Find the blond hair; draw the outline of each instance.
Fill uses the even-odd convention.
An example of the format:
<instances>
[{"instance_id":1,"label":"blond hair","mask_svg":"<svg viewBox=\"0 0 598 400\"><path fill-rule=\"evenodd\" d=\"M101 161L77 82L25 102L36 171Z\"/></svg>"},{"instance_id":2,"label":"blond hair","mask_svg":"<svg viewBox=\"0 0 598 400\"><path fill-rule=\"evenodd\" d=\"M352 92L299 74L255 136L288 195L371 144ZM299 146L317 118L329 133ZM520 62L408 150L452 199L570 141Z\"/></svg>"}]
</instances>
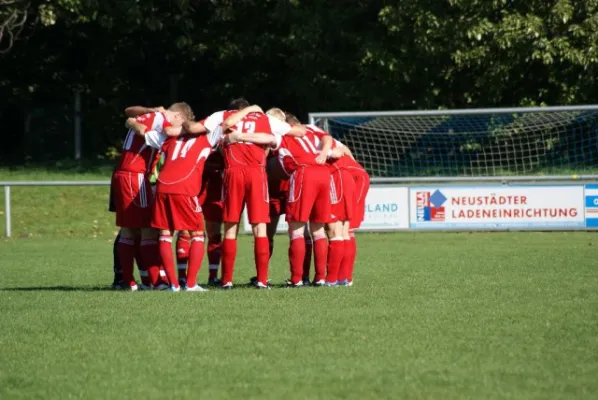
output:
<instances>
[{"instance_id":1,"label":"blond hair","mask_svg":"<svg viewBox=\"0 0 598 400\"><path fill-rule=\"evenodd\" d=\"M293 126L296 125L301 125L301 123L298 118L294 115L290 113L287 112L286 115L286 122L289 124Z\"/></svg>"},{"instance_id":2,"label":"blond hair","mask_svg":"<svg viewBox=\"0 0 598 400\"><path fill-rule=\"evenodd\" d=\"M267 110L266 114L270 116L280 120L284 122L286 118L286 116L284 112L279 108L272 108L268 110Z\"/></svg>"},{"instance_id":3,"label":"blond hair","mask_svg":"<svg viewBox=\"0 0 598 400\"><path fill-rule=\"evenodd\" d=\"M178 112L182 115L185 120L194 120L195 116L191 107L185 102L179 102L171 105L168 110L174 112Z\"/></svg>"}]
</instances>

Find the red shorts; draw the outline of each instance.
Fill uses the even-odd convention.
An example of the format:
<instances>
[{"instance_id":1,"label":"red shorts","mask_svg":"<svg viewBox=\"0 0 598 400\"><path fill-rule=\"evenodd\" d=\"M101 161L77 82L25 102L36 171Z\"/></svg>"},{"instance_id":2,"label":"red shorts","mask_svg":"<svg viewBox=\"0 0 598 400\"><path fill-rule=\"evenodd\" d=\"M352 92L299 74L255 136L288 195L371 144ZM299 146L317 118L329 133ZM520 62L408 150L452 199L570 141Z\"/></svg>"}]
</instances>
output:
<instances>
[{"instance_id":1,"label":"red shorts","mask_svg":"<svg viewBox=\"0 0 598 400\"><path fill-rule=\"evenodd\" d=\"M355 201L354 205L355 205L353 216L350 221L350 228L352 229L360 227L364 219L366 202L366 197L370 187L370 177L365 170L352 169L351 173L354 179L355 185L355 191L354 195Z\"/></svg>"},{"instance_id":2,"label":"red shorts","mask_svg":"<svg viewBox=\"0 0 598 400\"><path fill-rule=\"evenodd\" d=\"M300 168L291 175L289 196L287 205L286 222L304 222L325 223L330 222L331 209L330 196L330 189L331 175L328 166L306 166Z\"/></svg>"},{"instance_id":3,"label":"red shorts","mask_svg":"<svg viewBox=\"0 0 598 400\"><path fill-rule=\"evenodd\" d=\"M258 223L266 223L270 222L269 211L269 203L266 172L264 168L256 167L246 167L244 168L233 168L225 170L223 186L223 221L236 223L240 222L242 210L245 204L247 205L249 223L253 224Z\"/></svg>"},{"instance_id":4,"label":"red shorts","mask_svg":"<svg viewBox=\"0 0 598 400\"><path fill-rule=\"evenodd\" d=\"M269 214L271 217L276 216L280 216L285 214L287 206L287 200L289 193L289 179L268 179L269 205Z\"/></svg>"},{"instance_id":5,"label":"red shorts","mask_svg":"<svg viewBox=\"0 0 598 400\"><path fill-rule=\"evenodd\" d=\"M151 227L151 212L152 192L149 182L146 178L145 174L122 171L118 171L113 174L111 185L112 192L116 214L116 225L123 228L130 228L135 229Z\"/></svg>"},{"instance_id":6,"label":"red shorts","mask_svg":"<svg viewBox=\"0 0 598 400\"><path fill-rule=\"evenodd\" d=\"M222 184L223 180L221 171L205 169L202 178L202 189L199 198L200 203L202 207L203 213L206 221L217 222L222 222L223 203L222 202Z\"/></svg>"},{"instance_id":7,"label":"red shorts","mask_svg":"<svg viewBox=\"0 0 598 400\"><path fill-rule=\"evenodd\" d=\"M355 207L355 183L353 177L349 171L343 168L332 171L330 183L331 216L331 222L342 221L349 221L353 218Z\"/></svg>"},{"instance_id":8,"label":"red shorts","mask_svg":"<svg viewBox=\"0 0 598 400\"><path fill-rule=\"evenodd\" d=\"M174 231L186 230L191 231L203 231L204 227L202 209L199 203L197 196L191 196L180 194L157 193L156 196L152 214L151 226L160 229Z\"/></svg>"}]
</instances>

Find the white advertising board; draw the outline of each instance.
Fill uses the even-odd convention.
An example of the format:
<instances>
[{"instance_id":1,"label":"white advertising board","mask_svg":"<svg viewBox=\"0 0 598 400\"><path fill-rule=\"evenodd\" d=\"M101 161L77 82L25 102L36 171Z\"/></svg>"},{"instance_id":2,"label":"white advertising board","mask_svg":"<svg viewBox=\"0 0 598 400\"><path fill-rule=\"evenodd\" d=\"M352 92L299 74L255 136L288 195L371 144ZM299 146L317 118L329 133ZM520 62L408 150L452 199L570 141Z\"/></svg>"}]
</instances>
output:
<instances>
[{"instance_id":1,"label":"white advertising board","mask_svg":"<svg viewBox=\"0 0 598 400\"><path fill-rule=\"evenodd\" d=\"M358 230L365 231L384 231L409 229L409 209L408 205L409 189L405 187L389 186L372 186L369 191L366 197L366 204L364 221ZM283 215L280 219L277 229L278 232L287 232L288 226ZM243 232L248 233L252 232L248 221L246 212L244 210L243 215Z\"/></svg>"},{"instance_id":2,"label":"white advertising board","mask_svg":"<svg viewBox=\"0 0 598 400\"><path fill-rule=\"evenodd\" d=\"M519 229L580 228L585 227L584 190L583 185L567 186L504 186L414 187L410 188L410 229L482 229L486 230Z\"/></svg>"}]
</instances>

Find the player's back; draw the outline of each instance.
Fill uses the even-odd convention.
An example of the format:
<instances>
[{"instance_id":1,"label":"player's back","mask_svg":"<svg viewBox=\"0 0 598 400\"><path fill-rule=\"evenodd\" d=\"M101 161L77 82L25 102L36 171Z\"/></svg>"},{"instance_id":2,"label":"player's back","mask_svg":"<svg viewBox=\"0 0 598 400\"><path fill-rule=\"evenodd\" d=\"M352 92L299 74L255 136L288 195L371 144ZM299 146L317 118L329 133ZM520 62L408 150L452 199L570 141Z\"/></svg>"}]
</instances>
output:
<instances>
[{"instance_id":1,"label":"player's back","mask_svg":"<svg viewBox=\"0 0 598 400\"><path fill-rule=\"evenodd\" d=\"M136 173L146 173L148 172L156 154L155 150L147 145L144 137L137 135L131 128L127 134L124 141L121 156L117 167L117 171L131 172ZM143 124L146 128L146 132L152 130L161 131L170 124L162 113L152 113L142 115L136 118L137 122Z\"/></svg>"},{"instance_id":2,"label":"player's back","mask_svg":"<svg viewBox=\"0 0 598 400\"><path fill-rule=\"evenodd\" d=\"M278 156L281 163L286 172L290 174L302 166L315 166L319 165L316 161L317 158L321 149L321 139L308 129L304 137L283 136L280 147L278 150Z\"/></svg>"},{"instance_id":3,"label":"player's back","mask_svg":"<svg viewBox=\"0 0 598 400\"><path fill-rule=\"evenodd\" d=\"M191 196L195 196L199 194L201 187L203 169L206 160L211 152L211 146L205 135L197 136L186 135L176 138L171 138L166 141L162 147L164 160L164 164L161 169L157 181L157 192L162 193L168 193L183 194Z\"/></svg>"},{"instance_id":4,"label":"player's back","mask_svg":"<svg viewBox=\"0 0 598 400\"><path fill-rule=\"evenodd\" d=\"M266 152L264 146L246 143L225 144L224 151L225 164L226 168L251 167L265 167L266 163ZM270 124L270 120L266 114L258 112L254 112L249 114L239 121L233 129L243 134L261 133L272 134L274 133Z\"/></svg>"}]
</instances>

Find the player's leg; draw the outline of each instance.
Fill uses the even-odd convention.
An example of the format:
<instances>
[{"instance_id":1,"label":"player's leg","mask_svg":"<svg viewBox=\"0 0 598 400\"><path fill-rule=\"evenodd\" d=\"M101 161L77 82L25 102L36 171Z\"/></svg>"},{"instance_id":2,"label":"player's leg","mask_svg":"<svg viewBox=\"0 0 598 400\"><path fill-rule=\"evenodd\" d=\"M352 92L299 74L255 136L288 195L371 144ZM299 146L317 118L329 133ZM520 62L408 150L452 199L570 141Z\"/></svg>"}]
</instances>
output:
<instances>
[{"instance_id":1,"label":"player's leg","mask_svg":"<svg viewBox=\"0 0 598 400\"><path fill-rule=\"evenodd\" d=\"M353 274L357 252L356 239L354 229L359 228L364 219L365 213L366 198L370 185L370 179L368 174L364 171L354 174L355 190L354 200L355 199L353 218L350 221L347 231L344 235L345 239L345 254L341 266L341 275L339 281L341 285L351 286L353 282Z\"/></svg>"},{"instance_id":2,"label":"player's leg","mask_svg":"<svg viewBox=\"0 0 598 400\"><path fill-rule=\"evenodd\" d=\"M310 277L311 263L313 252L313 241L308 229L305 229L304 232L305 232L304 236L305 240L305 253L303 267L303 275L302 280L304 285L310 285Z\"/></svg>"},{"instance_id":3,"label":"player's leg","mask_svg":"<svg viewBox=\"0 0 598 400\"><path fill-rule=\"evenodd\" d=\"M118 253L118 245L121 235L120 229L119 232L114 241L113 246L113 270L114 276L112 286L114 288L120 288L122 281L122 269Z\"/></svg>"},{"instance_id":4,"label":"player's leg","mask_svg":"<svg viewBox=\"0 0 598 400\"><path fill-rule=\"evenodd\" d=\"M138 289L134 276L134 261L136 249L135 241L138 231L139 230L122 227L120 232L118 246L117 250L120 263L122 269L123 281L123 288L132 290L134 291Z\"/></svg>"},{"instance_id":5,"label":"player's leg","mask_svg":"<svg viewBox=\"0 0 598 400\"><path fill-rule=\"evenodd\" d=\"M180 286L178 282L175 267L175 261L174 261L172 245L174 231L167 229L160 229L159 240L159 251L160 255L170 286L170 291L180 291Z\"/></svg>"},{"instance_id":6,"label":"player's leg","mask_svg":"<svg viewBox=\"0 0 598 400\"><path fill-rule=\"evenodd\" d=\"M222 226L222 222L218 221L206 221L206 231L208 238L207 249L207 253L209 268L208 285L215 286L221 283L218 277L218 271L221 259L222 236L221 232Z\"/></svg>"},{"instance_id":7,"label":"player's leg","mask_svg":"<svg viewBox=\"0 0 598 400\"><path fill-rule=\"evenodd\" d=\"M252 230L254 237L254 255L257 279L256 286L257 289L269 288L268 283L268 273L270 253L269 250L269 242L267 234L267 223L270 222L269 211L269 204L266 171L255 168L244 171L245 187L245 197L247 200L247 206L248 220L252 226Z\"/></svg>"},{"instance_id":8,"label":"player's leg","mask_svg":"<svg viewBox=\"0 0 598 400\"><path fill-rule=\"evenodd\" d=\"M354 231L353 229L349 229L348 234L348 238L344 240L345 246L345 254L342 261L341 266L342 273L343 275L339 274L339 284L346 286L352 286L353 282L353 274L356 257L357 253L357 249Z\"/></svg>"},{"instance_id":9,"label":"player's leg","mask_svg":"<svg viewBox=\"0 0 598 400\"><path fill-rule=\"evenodd\" d=\"M328 252L328 242L325 230L325 224L321 223L310 223L311 236L313 239L314 267L315 272L313 281L316 286L323 286L325 283Z\"/></svg>"},{"instance_id":10,"label":"player's leg","mask_svg":"<svg viewBox=\"0 0 598 400\"><path fill-rule=\"evenodd\" d=\"M222 265L222 283L221 288L225 289L229 289L233 287L233 281L234 267L237 251L237 240L238 228L245 199L245 181L243 171L239 169L226 170L224 174L222 195L223 211L224 238L222 242L222 257L221 261Z\"/></svg>"},{"instance_id":11,"label":"player's leg","mask_svg":"<svg viewBox=\"0 0 598 400\"><path fill-rule=\"evenodd\" d=\"M208 291L197 284L197 276L201 267L205 251L204 244L204 231L192 231L191 233L189 259L189 266L187 278L187 291L199 292Z\"/></svg>"},{"instance_id":12,"label":"player's leg","mask_svg":"<svg viewBox=\"0 0 598 400\"><path fill-rule=\"evenodd\" d=\"M328 229L329 243L328 247L326 281L326 286L334 286L338 284L338 274L343 257L344 251L344 240L342 234L342 221L338 221L329 224Z\"/></svg>"},{"instance_id":13,"label":"player's leg","mask_svg":"<svg viewBox=\"0 0 598 400\"><path fill-rule=\"evenodd\" d=\"M288 253L291 276L290 281L286 283L288 287L298 287L303 285L303 269L305 254L305 236L304 238L306 222L295 222L289 221L289 240L290 240Z\"/></svg>"},{"instance_id":14,"label":"player's leg","mask_svg":"<svg viewBox=\"0 0 598 400\"><path fill-rule=\"evenodd\" d=\"M237 251L237 242L238 222L224 222L224 237L222 245L222 277L221 279L222 283L221 287L224 289L228 289L232 288L233 284L234 267Z\"/></svg>"},{"instance_id":15,"label":"player's leg","mask_svg":"<svg viewBox=\"0 0 598 400\"><path fill-rule=\"evenodd\" d=\"M273 253L274 245L274 240L280 218L280 214L276 213L272 213L271 209L270 216L270 221L267 225L267 235L269 243L269 257L271 258Z\"/></svg>"},{"instance_id":16,"label":"player's leg","mask_svg":"<svg viewBox=\"0 0 598 400\"><path fill-rule=\"evenodd\" d=\"M268 240L269 259L273 256L274 243L274 239L277 231L277 227L280 219L280 214L276 210L278 209L272 207L272 202L270 202L270 222L266 224L266 229ZM256 275L250 278L250 284L255 286L258 280Z\"/></svg>"},{"instance_id":17,"label":"player's leg","mask_svg":"<svg viewBox=\"0 0 598 400\"><path fill-rule=\"evenodd\" d=\"M313 242L314 262L315 275L314 276L314 286L322 286L325 284L326 270L328 255L328 249L329 247L325 229L327 224L331 218L331 201L330 190L331 176L328 170L320 170L317 177L313 182L317 189L317 194L310 217L310 231Z\"/></svg>"},{"instance_id":18,"label":"player's leg","mask_svg":"<svg viewBox=\"0 0 598 400\"><path fill-rule=\"evenodd\" d=\"M111 187L113 191L114 206L116 213L116 225L121 228L117 246L118 259L122 270L123 279L122 288L127 289L134 290L138 289L133 273L134 269L134 262L136 251L136 240L140 233L138 228L142 225L145 216L144 211L138 206L139 202L140 185L138 179L131 179L131 174L115 172L112 178Z\"/></svg>"},{"instance_id":19,"label":"player's leg","mask_svg":"<svg viewBox=\"0 0 598 400\"><path fill-rule=\"evenodd\" d=\"M140 262L144 271L146 271L149 278L148 284L152 285L154 289L165 289L167 288L160 274L162 263L158 239L159 231L153 228L144 228L141 232L140 255Z\"/></svg>"},{"instance_id":20,"label":"player's leg","mask_svg":"<svg viewBox=\"0 0 598 400\"><path fill-rule=\"evenodd\" d=\"M112 288L116 289L121 287L122 283L122 270L119 259L118 254L118 244L120 237L120 230L114 241L113 248L113 272L114 276L113 279ZM109 193L109 199L108 212L116 212L116 207L114 195L114 190L111 182Z\"/></svg>"},{"instance_id":21,"label":"player's leg","mask_svg":"<svg viewBox=\"0 0 598 400\"><path fill-rule=\"evenodd\" d=\"M176 257L178 276L179 286L185 286L187 281L187 271L189 256L191 234L186 230L182 230L177 232L176 251Z\"/></svg>"}]
</instances>

